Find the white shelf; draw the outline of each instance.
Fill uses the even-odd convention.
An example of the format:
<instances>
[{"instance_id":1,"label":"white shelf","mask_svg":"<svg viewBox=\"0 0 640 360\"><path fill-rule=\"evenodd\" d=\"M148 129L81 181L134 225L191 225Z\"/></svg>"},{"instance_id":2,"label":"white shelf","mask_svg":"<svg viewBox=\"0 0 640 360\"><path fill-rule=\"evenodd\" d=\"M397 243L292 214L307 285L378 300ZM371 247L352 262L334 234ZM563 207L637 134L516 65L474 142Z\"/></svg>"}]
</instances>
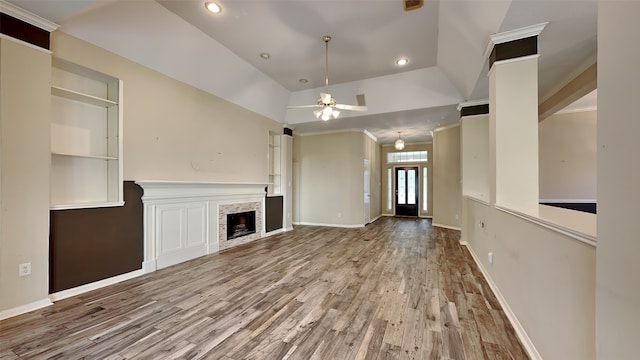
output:
<instances>
[{"instance_id":1,"label":"white shelf","mask_svg":"<svg viewBox=\"0 0 640 360\"><path fill-rule=\"evenodd\" d=\"M118 158L116 157L107 156L91 155L74 154L68 153L52 152L52 155L59 156L63 156L74 157L90 159L109 160L118 160Z\"/></svg>"},{"instance_id":2,"label":"white shelf","mask_svg":"<svg viewBox=\"0 0 640 360\"><path fill-rule=\"evenodd\" d=\"M119 201L115 202L91 202L83 203L61 204L52 204L50 207L51 210L65 210L74 209L93 208L116 207L124 206L125 202L123 201Z\"/></svg>"},{"instance_id":3,"label":"white shelf","mask_svg":"<svg viewBox=\"0 0 640 360\"><path fill-rule=\"evenodd\" d=\"M52 64L51 91L51 208L56 210L123 206L122 127L122 81L111 76L62 60L53 58Z\"/></svg>"},{"instance_id":4,"label":"white shelf","mask_svg":"<svg viewBox=\"0 0 640 360\"><path fill-rule=\"evenodd\" d=\"M115 101L114 101L79 92L61 87L55 86L51 86L51 95L57 96L97 106L104 107L115 106L119 104Z\"/></svg>"}]
</instances>

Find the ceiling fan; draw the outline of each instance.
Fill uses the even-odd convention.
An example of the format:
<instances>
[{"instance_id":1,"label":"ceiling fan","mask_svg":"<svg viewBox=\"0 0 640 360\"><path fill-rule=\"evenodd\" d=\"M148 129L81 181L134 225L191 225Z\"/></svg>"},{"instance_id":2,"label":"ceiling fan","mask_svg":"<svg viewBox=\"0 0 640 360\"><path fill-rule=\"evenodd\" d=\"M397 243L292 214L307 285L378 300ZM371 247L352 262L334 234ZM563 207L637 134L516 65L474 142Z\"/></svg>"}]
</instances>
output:
<instances>
[{"instance_id":1,"label":"ceiling fan","mask_svg":"<svg viewBox=\"0 0 640 360\"><path fill-rule=\"evenodd\" d=\"M311 105L291 106L287 107L290 109L311 108L318 108L313 112L316 118L326 121L332 118L335 119L339 116L340 112L338 109L342 110L359 111L366 111L367 107L365 106L338 104L334 98L332 98L328 91L328 44L331 39L330 35L324 35L322 39L325 43L325 93L320 93L320 97L316 104Z\"/></svg>"}]
</instances>

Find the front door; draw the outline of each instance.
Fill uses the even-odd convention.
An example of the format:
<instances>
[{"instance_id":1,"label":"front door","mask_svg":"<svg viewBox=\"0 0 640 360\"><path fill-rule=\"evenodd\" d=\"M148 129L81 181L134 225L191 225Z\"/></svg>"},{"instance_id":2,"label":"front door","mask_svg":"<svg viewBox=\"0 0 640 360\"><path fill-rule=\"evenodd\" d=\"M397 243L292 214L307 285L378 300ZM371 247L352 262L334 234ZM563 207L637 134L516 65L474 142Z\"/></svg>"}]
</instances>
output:
<instances>
[{"instance_id":1,"label":"front door","mask_svg":"<svg viewBox=\"0 0 640 360\"><path fill-rule=\"evenodd\" d=\"M395 169L396 175L395 177L396 181L395 191L396 197L396 215L401 216L418 216L419 183L418 172L418 167L400 167Z\"/></svg>"}]
</instances>

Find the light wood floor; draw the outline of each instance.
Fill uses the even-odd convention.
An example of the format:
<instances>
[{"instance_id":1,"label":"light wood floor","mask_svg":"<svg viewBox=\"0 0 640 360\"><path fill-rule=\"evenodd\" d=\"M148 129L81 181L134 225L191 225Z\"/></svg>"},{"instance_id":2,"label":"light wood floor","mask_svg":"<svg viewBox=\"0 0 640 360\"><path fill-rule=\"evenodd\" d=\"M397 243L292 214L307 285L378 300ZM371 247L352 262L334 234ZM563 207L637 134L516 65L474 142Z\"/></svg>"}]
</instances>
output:
<instances>
[{"instance_id":1,"label":"light wood floor","mask_svg":"<svg viewBox=\"0 0 640 360\"><path fill-rule=\"evenodd\" d=\"M528 359L497 301L466 249L458 244L459 232L431 227L429 220L383 218L361 230L300 226L291 232L274 236L221 253L207 256L128 281L58 302L47 308L0 322L0 359L54 359L191 359L200 358L229 360L250 359Z\"/></svg>"}]
</instances>

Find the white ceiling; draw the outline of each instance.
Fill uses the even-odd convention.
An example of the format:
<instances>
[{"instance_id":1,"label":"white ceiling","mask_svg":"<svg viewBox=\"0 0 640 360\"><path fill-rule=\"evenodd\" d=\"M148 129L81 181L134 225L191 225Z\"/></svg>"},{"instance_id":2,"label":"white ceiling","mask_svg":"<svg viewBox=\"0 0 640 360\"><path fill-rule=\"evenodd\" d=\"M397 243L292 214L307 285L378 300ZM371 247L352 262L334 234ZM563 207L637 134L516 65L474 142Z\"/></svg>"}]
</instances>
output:
<instances>
[{"instance_id":1,"label":"white ceiling","mask_svg":"<svg viewBox=\"0 0 640 360\"><path fill-rule=\"evenodd\" d=\"M540 93L542 97L565 81L575 68L592 59L597 49L597 0L425 0L425 7L405 13L401 0L219 0L224 11L216 16L206 12L202 0L8 0L16 5L61 25L64 31L259 113L287 124L300 133L354 129L366 129L385 143L393 142L401 130L408 142L429 141L429 130L456 122L458 118L455 106L460 101L488 98L487 62L484 54L490 34L545 22L550 22L540 36ZM370 112L352 113L326 123L309 120L309 115L286 110L286 106L314 102L324 83L324 44L320 37L327 34L333 37L329 45L330 93L340 95L339 102L355 104L355 94L365 93ZM395 65L395 60L403 55L410 59L409 65L402 68ZM215 74L203 75L212 64L217 67ZM263 52L271 53L271 58L265 61L258 56ZM427 72L442 74L446 84L437 76L423 74ZM309 83L301 84L299 78L307 78ZM439 89L447 96L438 97Z\"/></svg>"}]
</instances>

